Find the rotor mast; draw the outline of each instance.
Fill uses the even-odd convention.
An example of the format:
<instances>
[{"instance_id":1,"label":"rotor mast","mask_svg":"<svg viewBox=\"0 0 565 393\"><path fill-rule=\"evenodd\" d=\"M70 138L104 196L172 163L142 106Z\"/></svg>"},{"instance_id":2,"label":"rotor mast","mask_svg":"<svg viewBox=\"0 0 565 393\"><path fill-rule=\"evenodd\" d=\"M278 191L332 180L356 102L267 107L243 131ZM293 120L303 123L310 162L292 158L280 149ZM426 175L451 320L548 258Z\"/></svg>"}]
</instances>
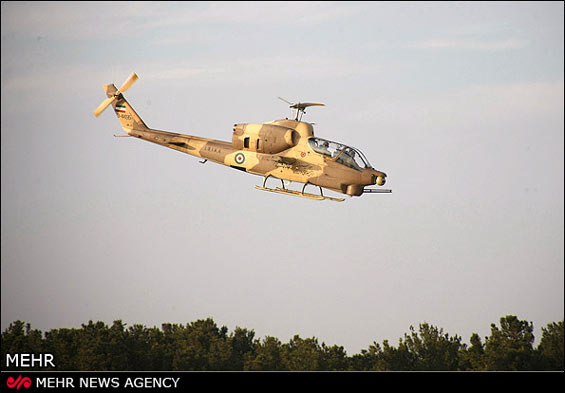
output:
<instances>
[{"instance_id":1,"label":"rotor mast","mask_svg":"<svg viewBox=\"0 0 565 393\"><path fill-rule=\"evenodd\" d=\"M281 97L277 97L281 100L285 102L290 105L290 108L296 110L295 122L296 121L301 121L302 117L306 112L305 111L306 108L312 106L325 106L325 104L319 103L315 103L307 102L303 103L297 102L299 103L293 103Z\"/></svg>"}]
</instances>

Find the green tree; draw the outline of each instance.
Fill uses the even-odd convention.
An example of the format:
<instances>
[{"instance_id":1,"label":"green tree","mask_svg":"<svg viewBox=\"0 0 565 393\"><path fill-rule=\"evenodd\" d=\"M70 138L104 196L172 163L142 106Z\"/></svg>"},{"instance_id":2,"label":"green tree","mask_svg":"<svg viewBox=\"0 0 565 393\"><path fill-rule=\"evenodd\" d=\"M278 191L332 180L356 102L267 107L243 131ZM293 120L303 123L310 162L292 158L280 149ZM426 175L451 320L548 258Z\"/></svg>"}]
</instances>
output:
<instances>
[{"instance_id":1,"label":"green tree","mask_svg":"<svg viewBox=\"0 0 565 393\"><path fill-rule=\"evenodd\" d=\"M479 336L477 333L473 333L470 339L471 345L469 348L463 348L460 356L461 360L461 368L464 370L485 370L484 345L483 345Z\"/></svg>"},{"instance_id":2,"label":"green tree","mask_svg":"<svg viewBox=\"0 0 565 393\"><path fill-rule=\"evenodd\" d=\"M43 334L40 330L32 329L30 324L17 320L10 324L8 328L2 333L2 343L1 347L2 361L2 367L5 368L6 354L29 353L34 353L36 354L45 352L43 338ZM38 367L28 368L28 370L40 370L39 366ZM14 369L13 365L8 369Z\"/></svg>"},{"instance_id":3,"label":"green tree","mask_svg":"<svg viewBox=\"0 0 565 393\"><path fill-rule=\"evenodd\" d=\"M375 366L375 370L384 371L413 371L417 370L415 354L411 352L406 344L399 338L399 344L397 348L390 345L387 340L383 340L383 346L376 344L374 350L377 356L377 361Z\"/></svg>"},{"instance_id":4,"label":"green tree","mask_svg":"<svg viewBox=\"0 0 565 393\"><path fill-rule=\"evenodd\" d=\"M128 328L126 336L127 344L126 343L128 358L128 370L144 371L145 370L164 371L163 365L165 356L165 348L163 344L163 332L157 328L147 328L141 324L136 324Z\"/></svg>"},{"instance_id":5,"label":"green tree","mask_svg":"<svg viewBox=\"0 0 565 393\"><path fill-rule=\"evenodd\" d=\"M231 349L230 370L243 370L246 359L251 359L255 357L255 347L254 336L255 334L253 330L249 330L244 328L236 327L235 331L230 335L229 340L231 344Z\"/></svg>"},{"instance_id":6,"label":"green tree","mask_svg":"<svg viewBox=\"0 0 565 393\"><path fill-rule=\"evenodd\" d=\"M349 359L349 371L368 371L377 369L377 364L378 358L380 351L380 346L375 342L366 349L362 349L360 353L352 355Z\"/></svg>"},{"instance_id":7,"label":"green tree","mask_svg":"<svg viewBox=\"0 0 565 393\"><path fill-rule=\"evenodd\" d=\"M322 359L321 364L321 369L327 371L342 371L348 369L349 360L343 346L339 346L335 345L331 346L328 346L324 343L322 343L321 350Z\"/></svg>"},{"instance_id":8,"label":"green tree","mask_svg":"<svg viewBox=\"0 0 565 393\"><path fill-rule=\"evenodd\" d=\"M60 328L62 329L53 329L45 333L45 344L46 352L53 354L55 361L56 370L66 371L77 370L77 359L80 342L80 331L76 329Z\"/></svg>"},{"instance_id":9,"label":"green tree","mask_svg":"<svg viewBox=\"0 0 565 393\"><path fill-rule=\"evenodd\" d=\"M184 330L185 330L184 326L177 324L163 323L161 328L163 333L158 345L162 353L160 370L182 370L174 367L175 352L180 344L180 341L178 337L182 336Z\"/></svg>"},{"instance_id":10,"label":"green tree","mask_svg":"<svg viewBox=\"0 0 565 393\"><path fill-rule=\"evenodd\" d=\"M109 331L108 326L101 321L94 323L91 319L88 324L81 324L82 328L79 332L79 338L78 349L73 370L85 371L100 370L110 370L110 363L107 355L108 353Z\"/></svg>"},{"instance_id":11,"label":"green tree","mask_svg":"<svg viewBox=\"0 0 565 393\"><path fill-rule=\"evenodd\" d=\"M509 315L500 319L500 329L491 323L491 335L486 339L485 348L485 365L487 370L507 371L526 370L532 370L534 358L534 352L532 344L534 340L533 329L533 323L519 320L516 316Z\"/></svg>"},{"instance_id":12,"label":"green tree","mask_svg":"<svg viewBox=\"0 0 565 393\"><path fill-rule=\"evenodd\" d=\"M255 356L246 358L244 364L244 370L257 371L278 371L285 370L282 361L282 343L275 337L268 336L263 339L262 343L260 340L255 340L254 346L255 348Z\"/></svg>"},{"instance_id":13,"label":"green tree","mask_svg":"<svg viewBox=\"0 0 565 393\"><path fill-rule=\"evenodd\" d=\"M128 338L128 333L125 329L125 326L121 320L116 320L108 330L107 340L108 341L105 346L105 354L107 358L107 369L111 371L121 371L128 370L131 366L129 356L130 345Z\"/></svg>"},{"instance_id":14,"label":"green tree","mask_svg":"<svg viewBox=\"0 0 565 393\"><path fill-rule=\"evenodd\" d=\"M416 332L412 326L410 326L410 335L405 334L404 342L414 362L414 369L422 371L454 371L459 369L459 352L462 348L461 339L459 336L450 337L447 333L443 333L443 329L424 323L419 325L419 332Z\"/></svg>"},{"instance_id":15,"label":"green tree","mask_svg":"<svg viewBox=\"0 0 565 393\"><path fill-rule=\"evenodd\" d=\"M564 321L559 321L561 322L548 324L546 328L542 328L542 339L537 349L539 357L539 368L545 370L563 371L565 369L564 364L564 347L565 343L564 332Z\"/></svg>"},{"instance_id":16,"label":"green tree","mask_svg":"<svg viewBox=\"0 0 565 393\"><path fill-rule=\"evenodd\" d=\"M288 342L290 343L282 345L283 361L284 369L295 371L314 371L321 370L322 354L321 348L316 337L303 339L298 336L300 335L296 335Z\"/></svg>"},{"instance_id":17,"label":"green tree","mask_svg":"<svg viewBox=\"0 0 565 393\"><path fill-rule=\"evenodd\" d=\"M214 370L221 371L230 369L229 361L231 358L231 346L227 339L227 327L218 328L214 321L210 318L204 320L199 320L189 324L183 329L178 329L175 333L175 343L177 348L174 352L173 365L173 370L188 370L209 371Z\"/></svg>"}]
</instances>

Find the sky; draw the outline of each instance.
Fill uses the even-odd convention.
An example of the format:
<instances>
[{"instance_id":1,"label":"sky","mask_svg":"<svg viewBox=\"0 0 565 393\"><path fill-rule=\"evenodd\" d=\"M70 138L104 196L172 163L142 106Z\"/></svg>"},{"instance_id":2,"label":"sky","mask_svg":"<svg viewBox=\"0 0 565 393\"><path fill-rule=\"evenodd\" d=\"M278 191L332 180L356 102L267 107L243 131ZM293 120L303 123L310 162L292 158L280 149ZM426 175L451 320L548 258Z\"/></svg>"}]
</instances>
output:
<instances>
[{"instance_id":1,"label":"sky","mask_svg":"<svg viewBox=\"0 0 565 393\"><path fill-rule=\"evenodd\" d=\"M412 327L427 322L468 343L472 333L489 337L491 324L510 314L533 323L537 346L544 326L564 319L564 2L327 2L51 3L1 2L1 329L19 318L38 329L77 328L91 320L161 327L161 323L186 323L209 317L232 332L238 326L254 330L256 339L272 335L285 343L296 334L343 347L350 356L386 339L393 345ZM106 98L102 84L122 84L133 71L141 78L124 95L149 127L229 141L234 123L260 123L290 116L288 105L279 100L323 102L327 106L310 108L303 120L314 123L314 135L360 148L376 170L385 171L391 193L348 198L342 203L309 200L254 190L263 179L212 163L199 164L197 158L139 140L112 137L123 131L111 110L96 118L92 111Z\"/></svg>"}]
</instances>

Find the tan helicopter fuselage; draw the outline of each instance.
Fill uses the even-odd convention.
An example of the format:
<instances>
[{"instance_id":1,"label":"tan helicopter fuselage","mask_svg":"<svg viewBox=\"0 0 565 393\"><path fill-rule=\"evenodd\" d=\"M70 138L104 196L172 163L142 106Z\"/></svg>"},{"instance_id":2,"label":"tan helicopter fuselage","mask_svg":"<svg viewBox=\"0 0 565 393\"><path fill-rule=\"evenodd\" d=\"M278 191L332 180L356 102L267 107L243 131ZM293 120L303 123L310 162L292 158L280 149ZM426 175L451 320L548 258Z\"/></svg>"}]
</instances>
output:
<instances>
[{"instance_id":1,"label":"tan helicopter fuselage","mask_svg":"<svg viewBox=\"0 0 565 393\"><path fill-rule=\"evenodd\" d=\"M129 135L211 161L250 173L263 176L269 176L301 183L307 183L350 195L362 195L364 186L376 184L378 177L385 178L387 174L368 168L358 170L350 168L314 151L306 141L313 136L313 126L308 123L284 119L262 124L235 124L233 130L232 142L222 141L149 129L144 130L123 128ZM118 113L119 117L125 115Z\"/></svg>"}]
</instances>

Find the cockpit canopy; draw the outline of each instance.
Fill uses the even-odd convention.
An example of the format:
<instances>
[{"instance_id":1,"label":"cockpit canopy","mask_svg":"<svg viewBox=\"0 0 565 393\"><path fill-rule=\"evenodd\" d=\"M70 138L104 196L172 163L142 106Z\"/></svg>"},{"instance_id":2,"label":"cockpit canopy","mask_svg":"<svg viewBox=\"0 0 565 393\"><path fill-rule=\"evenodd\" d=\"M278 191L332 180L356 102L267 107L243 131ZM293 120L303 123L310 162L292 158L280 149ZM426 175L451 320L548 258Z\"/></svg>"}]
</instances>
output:
<instances>
[{"instance_id":1,"label":"cockpit canopy","mask_svg":"<svg viewBox=\"0 0 565 393\"><path fill-rule=\"evenodd\" d=\"M308 138L309 145L315 152L323 155L339 163L354 169L359 170L366 168L372 168L370 164L362 152L355 148L335 142L315 137Z\"/></svg>"}]
</instances>

